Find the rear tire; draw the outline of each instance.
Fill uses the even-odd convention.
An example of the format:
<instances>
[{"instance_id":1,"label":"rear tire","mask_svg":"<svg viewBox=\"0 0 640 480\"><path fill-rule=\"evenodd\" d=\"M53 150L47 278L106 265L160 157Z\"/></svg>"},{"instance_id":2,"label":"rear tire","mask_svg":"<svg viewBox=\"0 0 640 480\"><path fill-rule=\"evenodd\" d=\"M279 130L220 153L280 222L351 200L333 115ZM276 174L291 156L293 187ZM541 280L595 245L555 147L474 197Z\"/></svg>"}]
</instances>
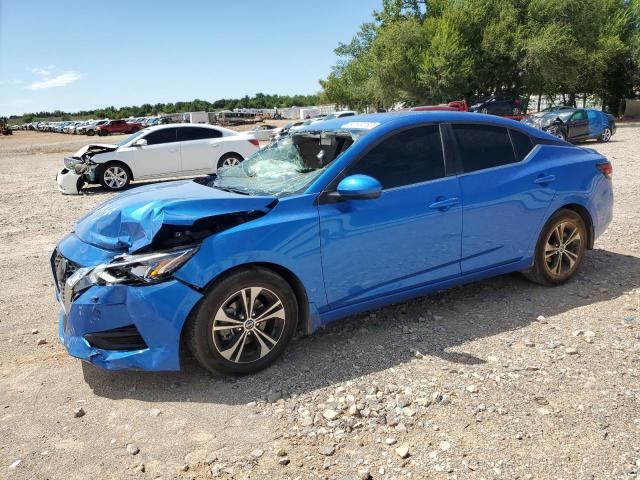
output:
<instances>
[{"instance_id":1,"label":"rear tire","mask_svg":"<svg viewBox=\"0 0 640 480\"><path fill-rule=\"evenodd\" d=\"M586 226L581 216L572 210L561 209L550 218L543 228L537 243L533 266L528 270L522 273L533 282L548 286L559 285L571 279L578 270L584 258L588 240Z\"/></svg>"},{"instance_id":2,"label":"rear tire","mask_svg":"<svg viewBox=\"0 0 640 480\"><path fill-rule=\"evenodd\" d=\"M236 153L226 153L219 159L217 165L217 169L221 169L221 168L234 166L240 164L244 159L242 156Z\"/></svg>"},{"instance_id":3,"label":"rear tire","mask_svg":"<svg viewBox=\"0 0 640 480\"><path fill-rule=\"evenodd\" d=\"M296 297L290 285L281 277L273 271L259 267L250 267L231 274L210 287L201 303L186 326L186 341L193 355L203 367L212 372L239 375L254 373L273 363L283 352L293 336L297 327L298 317L298 306Z\"/></svg>"},{"instance_id":4,"label":"rear tire","mask_svg":"<svg viewBox=\"0 0 640 480\"><path fill-rule=\"evenodd\" d=\"M602 132L598 139L601 143L602 142L606 143L610 141L612 134L610 127L606 127Z\"/></svg>"},{"instance_id":5,"label":"rear tire","mask_svg":"<svg viewBox=\"0 0 640 480\"><path fill-rule=\"evenodd\" d=\"M86 135L91 136L95 135L95 131L93 130L88 130L86 133Z\"/></svg>"}]
</instances>

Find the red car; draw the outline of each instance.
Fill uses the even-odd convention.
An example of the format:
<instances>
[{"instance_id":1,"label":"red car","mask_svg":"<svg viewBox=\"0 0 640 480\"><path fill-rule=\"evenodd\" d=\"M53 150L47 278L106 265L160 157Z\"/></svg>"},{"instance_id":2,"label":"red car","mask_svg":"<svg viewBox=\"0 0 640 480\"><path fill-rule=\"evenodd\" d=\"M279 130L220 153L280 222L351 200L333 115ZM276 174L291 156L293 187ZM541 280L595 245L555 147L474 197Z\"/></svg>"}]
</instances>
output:
<instances>
[{"instance_id":1,"label":"red car","mask_svg":"<svg viewBox=\"0 0 640 480\"><path fill-rule=\"evenodd\" d=\"M97 134L101 136L105 136L114 133L122 133L129 134L134 133L143 128L142 124L135 122L128 122L124 120L112 120L97 127L96 130Z\"/></svg>"},{"instance_id":2,"label":"red car","mask_svg":"<svg viewBox=\"0 0 640 480\"><path fill-rule=\"evenodd\" d=\"M412 111L457 111L468 112L469 108L468 104L466 100L460 101L453 101L446 104L442 104L430 106L419 106L411 108Z\"/></svg>"}]
</instances>

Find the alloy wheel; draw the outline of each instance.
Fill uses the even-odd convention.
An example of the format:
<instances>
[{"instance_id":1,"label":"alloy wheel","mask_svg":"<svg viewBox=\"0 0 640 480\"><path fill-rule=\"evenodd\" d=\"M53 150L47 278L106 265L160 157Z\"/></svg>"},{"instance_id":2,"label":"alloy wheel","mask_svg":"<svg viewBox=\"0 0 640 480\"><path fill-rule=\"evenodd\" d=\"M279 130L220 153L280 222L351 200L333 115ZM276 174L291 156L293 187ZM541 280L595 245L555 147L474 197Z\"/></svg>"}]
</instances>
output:
<instances>
[{"instance_id":1,"label":"alloy wheel","mask_svg":"<svg viewBox=\"0 0 640 480\"><path fill-rule=\"evenodd\" d=\"M110 188L115 189L119 189L125 186L127 182L128 176L126 171L122 167L116 166L111 166L104 171L104 181L106 185Z\"/></svg>"},{"instance_id":2,"label":"alloy wheel","mask_svg":"<svg viewBox=\"0 0 640 480\"><path fill-rule=\"evenodd\" d=\"M602 133L601 136L601 138L603 142L607 142L610 140L611 136L611 131L609 128L605 128Z\"/></svg>"},{"instance_id":3,"label":"alloy wheel","mask_svg":"<svg viewBox=\"0 0 640 480\"><path fill-rule=\"evenodd\" d=\"M216 313L213 321L212 330L213 343L219 354L227 360L236 363L248 363L256 361L268 355L278 343L283 333L286 320L284 305L281 299L272 291L262 287L248 287L238 291L229 296L222 304Z\"/></svg>"},{"instance_id":4,"label":"alloy wheel","mask_svg":"<svg viewBox=\"0 0 640 480\"><path fill-rule=\"evenodd\" d=\"M229 167L237 165L241 162L240 161L238 158L234 157L228 157L223 160L222 165L224 167Z\"/></svg>"},{"instance_id":5,"label":"alloy wheel","mask_svg":"<svg viewBox=\"0 0 640 480\"><path fill-rule=\"evenodd\" d=\"M556 277L562 276L573 271L580 258L582 241L579 226L569 221L562 221L549 233L545 246L545 266L549 274Z\"/></svg>"}]
</instances>

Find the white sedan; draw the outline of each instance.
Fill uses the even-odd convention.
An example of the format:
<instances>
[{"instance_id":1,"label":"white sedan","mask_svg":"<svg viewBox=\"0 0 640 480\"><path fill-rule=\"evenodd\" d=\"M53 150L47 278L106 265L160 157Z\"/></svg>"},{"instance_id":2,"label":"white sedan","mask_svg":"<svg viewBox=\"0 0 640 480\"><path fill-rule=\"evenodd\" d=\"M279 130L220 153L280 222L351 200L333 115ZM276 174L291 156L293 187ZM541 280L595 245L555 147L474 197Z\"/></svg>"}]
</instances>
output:
<instances>
[{"instance_id":1,"label":"white sedan","mask_svg":"<svg viewBox=\"0 0 640 480\"><path fill-rule=\"evenodd\" d=\"M144 128L116 145L106 144L92 144L82 148L72 156L64 159L65 167L57 174L58 189L65 194L78 194L85 183L99 183L109 190L117 191L126 188L132 180L180 176L188 176L215 173L219 168L236 165L259 149L259 141L252 135L209 125L170 124Z\"/></svg>"}]
</instances>

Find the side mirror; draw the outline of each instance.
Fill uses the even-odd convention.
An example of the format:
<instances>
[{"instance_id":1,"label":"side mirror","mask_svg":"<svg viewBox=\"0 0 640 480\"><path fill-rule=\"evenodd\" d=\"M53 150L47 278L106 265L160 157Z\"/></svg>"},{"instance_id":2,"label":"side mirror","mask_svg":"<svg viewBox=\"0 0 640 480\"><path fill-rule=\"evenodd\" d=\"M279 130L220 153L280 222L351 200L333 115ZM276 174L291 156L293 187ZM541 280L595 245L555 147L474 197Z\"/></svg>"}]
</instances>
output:
<instances>
[{"instance_id":1,"label":"side mirror","mask_svg":"<svg viewBox=\"0 0 640 480\"><path fill-rule=\"evenodd\" d=\"M341 198L348 199L376 199L382 194L382 186L379 181L372 177L360 174L356 174L347 177L340 181L337 187L337 192Z\"/></svg>"},{"instance_id":2,"label":"side mirror","mask_svg":"<svg viewBox=\"0 0 640 480\"><path fill-rule=\"evenodd\" d=\"M134 147L142 147L147 145L148 143L146 139L142 138L141 139L137 139L132 145Z\"/></svg>"}]
</instances>

